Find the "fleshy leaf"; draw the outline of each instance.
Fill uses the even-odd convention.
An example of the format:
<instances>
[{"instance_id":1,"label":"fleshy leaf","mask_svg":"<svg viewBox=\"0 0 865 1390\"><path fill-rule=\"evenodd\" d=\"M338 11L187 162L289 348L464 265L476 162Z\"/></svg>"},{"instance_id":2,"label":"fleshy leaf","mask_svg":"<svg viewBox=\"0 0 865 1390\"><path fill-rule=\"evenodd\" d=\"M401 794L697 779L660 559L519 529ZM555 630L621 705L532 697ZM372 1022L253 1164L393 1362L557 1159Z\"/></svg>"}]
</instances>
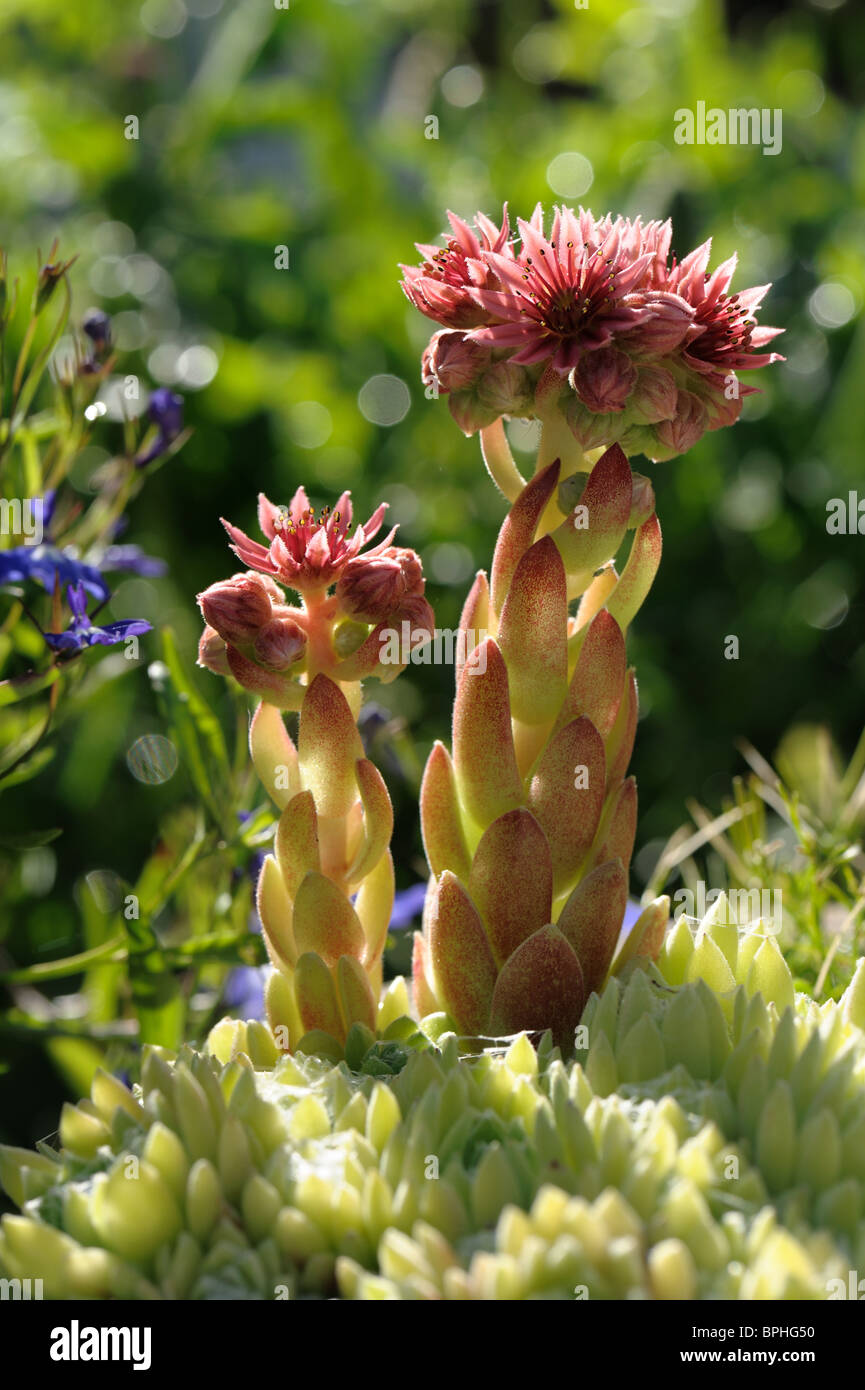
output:
<instances>
[{"instance_id":1,"label":"fleshy leaf","mask_svg":"<svg viewBox=\"0 0 865 1390\"><path fill-rule=\"evenodd\" d=\"M375 765L363 757L357 760L355 767L357 784L363 805L363 840L357 855L347 874L348 883L356 883L365 877L377 863L389 845L393 827L393 809L385 782Z\"/></svg>"},{"instance_id":2,"label":"fleshy leaf","mask_svg":"<svg viewBox=\"0 0 865 1390\"><path fill-rule=\"evenodd\" d=\"M497 963L501 965L523 941L540 927L549 923L552 909L552 864L549 847L539 824L530 811L520 808L497 818L482 836L473 860L468 881L468 891L481 916Z\"/></svg>"},{"instance_id":3,"label":"fleshy leaf","mask_svg":"<svg viewBox=\"0 0 865 1390\"><path fill-rule=\"evenodd\" d=\"M338 995L347 1032L355 1023L361 1023L374 1032L376 1027L376 1003L368 977L359 961L351 955L343 955L338 961L336 974Z\"/></svg>"},{"instance_id":4,"label":"fleshy leaf","mask_svg":"<svg viewBox=\"0 0 865 1390\"><path fill-rule=\"evenodd\" d=\"M392 857L389 849L380 859L372 871L365 877L355 900L355 910L362 924L366 939L366 948L362 959L368 971L375 960L379 958L384 948L393 907L395 882Z\"/></svg>"},{"instance_id":5,"label":"fleshy leaf","mask_svg":"<svg viewBox=\"0 0 865 1390\"><path fill-rule=\"evenodd\" d=\"M549 1029L556 1045L567 1047L573 1042L574 1031L582 1012L586 992L579 960L568 942L556 926L546 925L522 943L502 968L495 986L491 1008L490 1027L494 1033L507 1035L525 1030L541 1033Z\"/></svg>"},{"instance_id":6,"label":"fleshy leaf","mask_svg":"<svg viewBox=\"0 0 865 1390\"><path fill-rule=\"evenodd\" d=\"M601 610L594 618L586 633L555 731L582 714L588 717L605 740L614 728L625 688L626 662L624 637L617 623L606 610Z\"/></svg>"},{"instance_id":7,"label":"fleshy leaf","mask_svg":"<svg viewBox=\"0 0 865 1390\"><path fill-rule=\"evenodd\" d=\"M363 754L362 742L347 701L339 686L322 674L318 674L306 692L300 716L298 758L304 785L312 791L319 814L325 816L345 815L357 798L355 763Z\"/></svg>"},{"instance_id":8,"label":"fleshy leaf","mask_svg":"<svg viewBox=\"0 0 865 1390\"><path fill-rule=\"evenodd\" d=\"M429 981L427 963L427 944L420 932L415 932L413 940L412 965L412 988L415 1011L418 1017L422 1018L439 1010L439 1003L433 991Z\"/></svg>"},{"instance_id":9,"label":"fleshy leaf","mask_svg":"<svg viewBox=\"0 0 865 1390\"><path fill-rule=\"evenodd\" d=\"M459 1029L468 1034L483 1033L487 1026L491 1000L496 979L496 966L480 917L466 890L453 874L445 871L434 890L430 918L430 961L440 1002L451 1016Z\"/></svg>"},{"instance_id":10,"label":"fleshy leaf","mask_svg":"<svg viewBox=\"0 0 865 1390\"><path fill-rule=\"evenodd\" d=\"M459 632L464 635L463 640L466 645L457 644L455 670L455 679L458 684L467 658L487 633L490 622L490 591L486 573L479 570L463 607L459 625ZM469 633L473 637L469 643Z\"/></svg>"},{"instance_id":11,"label":"fleshy leaf","mask_svg":"<svg viewBox=\"0 0 865 1390\"><path fill-rule=\"evenodd\" d=\"M257 911L263 925L265 940L270 957L278 968L281 962L291 966L296 963L297 951L294 937L292 903L286 891L284 882L277 861L272 855L267 855L264 861L257 885L256 900Z\"/></svg>"},{"instance_id":12,"label":"fleshy leaf","mask_svg":"<svg viewBox=\"0 0 865 1390\"><path fill-rule=\"evenodd\" d=\"M634 745L638 718L638 690L634 672L632 668L627 674L624 696L621 701L614 726L606 742L607 764L607 783L608 789L618 783L625 775Z\"/></svg>"},{"instance_id":13,"label":"fleshy leaf","mask_svg":"<svg viewBox=\"0 0 865 1390\"><path fill-rule=\"evenodd\" d=\"M296 998L301 1021L305 1032L320 1030L342 1042L345 1036L334 983L330 970L320 956L313 951L300 956L294 978Z\"/></svg>"},{"instance_id":14,"label":"fleshy leaf","mask_svg":"<svg viewBox=\"0 0 865 1390\"><path fill-rule=\"evenodd\" d=\"M255 769L262 784L282 811L288 803L301 789L297 750L287 730L281 713L273 705L263 702L256 709L250 724L250 750Z\"/></svg>"},{"instance_id":15,"label":"fleshy leaf","mask_svg":"<svg viewBox=\"0 0 865 1390\"><path fill-rule=\"evenodd\" d=\"M602 740L590 720L583 716L569 724L553 738L542 755L529 787L528 806L540 824L550 846L554 875L554 891L561 894L572 882L595 837L603 808L605 787L605 754Z\"/></svg>"},{"instance_id":16,"label":"fleshy leaf","mask_svg":"<svg viewBox=\"0 0 865 1390\"><path fill-rule=\"evenodd\" d=\"M447 868L463 880L467 879L469 871L469 855L461 820L454 769L450 756L442 743L437 740L430 753L425 769L420 792L420 808L423 842L431 872L437 877Z\"/></svg>"},{"instance_id":17,"label":"fleshy leaf","mask_svg":"<svg viewBox=\"0 0 865 1390\"><path fill-rule=\"evenodd\" d=\"M657 516L653 514L635 533L628 560L621 574L615 590L607 603L607 609L617 621L624 632L641 606L649 591L660 564L662 547L661 529Z\"/></svg>"},{"instance_id":18,"label":"fleshy leaf","mask_svg":"<svg viewBox=\"0 0 865 1390\"><path fill-rule=\"evenodd\" d=\"M530 480L513 505L502 525L497 542L491 572L491 605L496 614L500 613L515 571L523 555L532 544L539 520L558 483L561 462L556 460Z\"/></svg>"},{"instance_id":19,"label":"fleshy leaf","mask_svg":"<svg viewBox=\"0 0 865 1390\"><path fill-rule=\"evenodd\" d=\"M498 646L490 637L483 642L485 666L484 672L469 667L464 671L458 687L453 714L453 741L455 774L461 800L470 814L480 826L485 826L498 816L519 805L523 799L523 789L517 766L512 733L507 671Z\"/></svg>"},{"instance_id":20,"label":"fleshy leaf","mask_svg":"<svg viewBox=\"0 0 865 1390\"><path fill-rule=\"evenodd\" d=\"M329 965L336 965L341 955L350 954L360 957L364 949L365 939L363 927L352 904L332 881L319 873L310 871L300 885L295 901L293 924L295 941L298 953L315 952Z\"/></svg>"},{"instance_id":21,"label":"fleshy leaf","mask_svg":"<svg viewBox=\"0 0 865 1390\"><path fill-rule=\"evenodd\" d=\"M582 968L586 995L600 992L606 979L616 946L627 903L627 878L621 860L613 860L600 865L582 880L563 907L556 924L576 953Z\"/></svg>"},{"instance_id":22,"label":"fleshy leaf","mask_svg":"<svg viewBox=\"0 0 865 1390\"><path fill-rule=\"evenodd\" d=\"M637 809L637 791L635 778L631 777L624 781L612 798L605 816L605 824L601 832L598 847L592 856L593 864L602 864L611 859L619 858L625 866L629 865L636 833Z\"/></svg>"},{"instance_id":23,"label":"fleshy leaf","mask_svg":"<svg viewBox=\"0 0 865 1390\"><path fill-rule=\"evenodd\" d=\"M567 685L567 600L565 572L560 555L552 538L547 536L530 547L519 562L501 611L498 640L508 671L511 708L514 717L530 724L540 724L552 720L562 703Z\"/></svg>"},{"instance_id":24,"label":"fleshy leaf","mask_svg":"<svg viewBox=\"0 0 865 1390\"><path fill-rule=\"evenodd\" d=\"M275 852L287 897L293 900L306 874L312 871L319 872L321 868L318 839L317 813L312 793L308 790L297 793L284 809L277 825L275 837Z\"/></svg>"},{"instance_id":25,"label":"fleshy leaf","mask_svg":"<svg viewBox=\"0 0 865 1390\"><path fill-rule=\"evenodd\" d=\"M578 506L585 509L588 524L584 527L575 525L575 516L570 516L552 534L561 554L569 578L579 578L582 586L587 588L596 569L614 556L626 532L632 501L632 477L627 458L619 446L614 443L600 458L588 478Z\"/></svg>"}]
</instances>

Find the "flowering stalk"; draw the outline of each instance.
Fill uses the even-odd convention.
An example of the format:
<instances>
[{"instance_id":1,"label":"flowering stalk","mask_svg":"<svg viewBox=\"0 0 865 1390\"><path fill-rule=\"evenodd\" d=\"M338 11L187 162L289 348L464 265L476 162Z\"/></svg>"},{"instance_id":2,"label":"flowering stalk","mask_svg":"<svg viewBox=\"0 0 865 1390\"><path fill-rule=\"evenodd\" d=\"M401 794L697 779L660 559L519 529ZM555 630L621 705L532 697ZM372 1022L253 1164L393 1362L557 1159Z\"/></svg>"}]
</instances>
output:
<instances>
[{"instance_id":1,"label":"flowering stalk","mask_svg":"<svg viewBox=\"0 0 865 1390\"><path fill-rule=\"evenodd\" d=\"M434 880L427 903L423 933L415 936L414 976L415 1004L422 1014L443 1009L462 1033L479 1034L550 1028L559 1044L571 1039L587 996L602 987L612 961L627 900L628 870L636 827L636 785L626 774L637 722L637 682L626 661L625 632L651 585L660 560L661 538L650 486L634 482L625 454L613 445L594 466L578 503L560 523L545 530L554 498L564 503L558 460L548 465L523 489L502 526L489 579L480 572L463 611L461 629L488 634L467 659L458 679L453 721L453 757L437 742L428 761L420 797L424 844ZM619 575L612 561L628 529L634 530L628 562ZM653 917L644 950L657 950L666 911ZM568 616L569 600L580 596L577 614Z\"/></svg>"},{"instance_id":2,"label":"flowering stalk","mask_svg":"<svg viewBox=\"0 0 865 1390\"><path fill-rule=\"evenodd\" d=\"M394 898L394 873L389 847L394 814L384 780L364 754L356 722L361 706L361 680L374 673L387 682L402 668L388 661L388 636L395 625L410 622L413 647L426 640L435 627L419 560L413 551L392 546L394 531L370 551L362 549L381 527L384 505L349 538L352 511L348 493L316 520L301 487L288 508L278 508L262 495L258 513L266 547L225 521L234 552L252 569L204 590L198 599L206 624L199 651L199 663L240 683L262 699L251 722L250 749L258 775L279 809L273 852L265 858L258 884L257 904L273 969L266 991L268 1017L280 1047L339 1053L353 1027L368 1030L368 1041L408 1011L408 993L400 980L380 1003L383 951ZM300 710L298 745L294 744L282 719L282 710ZM281 584L298 593L300 604L288 605Z\"/></svg>"},{"instance_id":3,"label":"flowering stalk","mask_svg":"<svg viewBox=\"0 0 865 1390\"><path fill-rule=\"evenodd\" d=\"M781 330L757 327L755 314L767 287L727 295L736 257L708 275L709 242L679 262L670 259L671 225L556 209L548 238L540 205L529 222L518 220L519 246L510 239L505 209L500 230L479 213L474 230L451 214L451 235L443 248L422 247L423 265L404 268L403 291L416 307L439 325L422 358L422 377L434 394L447 393L452 414L466 434L479 432L484 463L512 506L501 529L489 578L480 571L463 611L462 631L488 634L458 674L451 755L437 742L428 762L420 798L424 839L432 880L413 962L415 1005L420 1014L442 1010L462 1033L477 1034L551 1029L557 1043L568 1044L589 994L601 989L612 964L627 899L628 871L636 830L636 784L626 774L637 722L637 681L625 658L625 633L650 588L660 561L661 537L651 484L630 468L627 455L641 452L654 462L685 451L706 431L735 421L750 387L740 387L736 371L770 364L778 355L754 353ZM537 419L542 424L535 475L526 483L510 455L502 421L509 416ZM655 956L666 925L666 901L649 906L626 948ZM628 530L634 530L628 561L618 574L614 560Z\"/></svg>"}]
</instances>

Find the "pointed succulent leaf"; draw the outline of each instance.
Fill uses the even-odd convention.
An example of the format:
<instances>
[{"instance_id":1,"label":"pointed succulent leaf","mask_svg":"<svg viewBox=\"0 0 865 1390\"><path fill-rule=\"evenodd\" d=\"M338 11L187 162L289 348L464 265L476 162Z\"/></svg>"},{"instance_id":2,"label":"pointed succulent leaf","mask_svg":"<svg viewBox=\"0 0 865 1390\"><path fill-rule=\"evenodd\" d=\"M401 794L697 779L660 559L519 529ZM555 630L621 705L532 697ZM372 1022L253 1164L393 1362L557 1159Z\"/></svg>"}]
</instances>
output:
<instances>
[{"instance_id":1,"label":"pointed succulent leaf","mask_svg":"<svg viewBox=\"0 0 865 1390\"><path fill-rule=\"evenodd\" d=\"M629 866L636 833L637 813L637 791L635 778L629 777L611 797L604 815L604 822L599 833L599 843L592 855L592 864L601 864L618 857L625 866Z\"/></svg>"},{"instance_id":2,"label":"pointed succulent leaf","mask_svg":"<svg viewBox=\"0 0 865 1390\"><path fill-rule=\"evenodd\" d=\"M600 992L609 971L627 904L627 878L621 861L617 859L600 865L583 879L566 902L556 924L576 953L582 969L586 994Z\"/></svg>"},{"instance_id":3,"label":"pointed succulent leaf","mask_svg":"<svg viewBox=\"0 0 865 1390\"><path fill-rule=\"evenodd\" d=\"M413 939L412 966L412 990L415 1010L418 1017L423 1018L428 1014L438 1012L440 1008L439 1002L430 984L427 960L427 944L421 932L415 932Z\"/></svg>"},{"instance_id":4,"label":"pointed succulent leaf","mask_svg":"<svg viewBox=\"0 0 865 1390\"><path fill-rule=\"evenodd\" d=\"M625 689L626 663L624 637L614 618L605 610L601 610L588 627L556 727L556 731L575 718L584 715L590 719L602 737L606 740L614 728Z\"/></svg>"},{"instance_id":5,"label":"pointed succulent leaf","mask_svg":"<svg viewBox=\"0 0 865 1390\"><path fill-rule=\"evenodd\" d=\"M601 457L590 474L578 505L585 510L567 518L552 534L561 553L568 576L584 576L587 588L594 571L614 556L626 532L631 509L632 491L632 475L626 456L618 445L613 444ZM587 520L587 526L575 525L575 517Z\"/></svg>"},{"instance_id":6,"label":"pointed succulent leaf","mask_svg":"<svg viewBox=\"0 0 865 1390\"><path fill-rule=\"evenodd\" d=\"M305 1032L320 1030L342 1043L345 1036L334 983L331 973L321 956L312 951L301 955L298 961L294 982L299 1014Z\"/></svg>"},{"instance_id":7,"label":"pointed succulent leaf","mask_svg":"<svg viewBox=\"0 0 865 1390\"><path fill-rule=\"evenodd\" d=\"M336 973L339 1002L347 1031L358 1022L374 1032L376 1027L376 1004L369 979L361 964L353 955L343 955L338 961Z\"/></svg>"},{"instance_id":8,"label":"pointed succulent leaf","mask_svg":"<svg viewBox=\"0 0 865 1390\"><path fill-rule=\"evenodd\" d=\"M650 902L637 919L617 953L611 972L616 975L630 959L640 956L656 959L661 949L669 919L670 899L665 895ZM689 938L687 950L689 960L693 944L686 925L681 923ZM681 978L673 983L681 983L685 976L686 964L682 963Z\"/></svg>"},{"instance_id":9,"label":"pointed succulent leaf","mask_svg":"<svg viewBox=\"0 0 865 1390\"><path fill-rule=\"evenodd\" d=\"M493 995L489 1024L495 1034L511 1034L523 1030L534 1032L551 1031L556 1045L566 1047L570 1045L583 1008L585 993L581 967L574 951L557 927L547 924L524 941L510 957L499 974Z\"/></svg>"},{"instance_id":10,"label":"pointed succulent leaf","mask_svg":"<svg viewBox=\"0 0 865 1390\"><path fill-rule=\"evenodd\" d=\"M256 893L256 907L264 929L265 941L272 960L278 969L281 965L294 966L297 958L297 949L294 937L292 903L287 893L278 863L272 855L267 855L264 861L258 881Z\"/></svg>"},{"instance_id":11,"label":"pointed succulent leaf","mask_svg":"<svg viewBox=\"0 0 865 1390\"><path fill-rule=\"evenodd\" d=\"M458 684L467 659L478 644L487 633L490 622L490 592L486 573L479 570L462 610L459 626L462 641L457 643L455 669L455 679Z\"/></svg>"},{"instance_id":12,"label":"pointed succulent leaf","mask_svg":"<svg viewBox=\"0 0 865 1390\"><path fill-rule=\"evenodd\" d=\"M614 565L610 562L597 573L581 596L575 618L575 627L578 632L587 626L601 610L618 582L618 575Z\"/></svg>"},{"instance_id":13,"label":"pointed succulent leaf","mask_svg":"<svg viewBox=\"0 0 865 1390\"><path fill-rule=\"evenodd\" d=\"M363 927L351 902L330 879L317 872L309 872L301 884L295 900L293 922L295 943L299 954L314 951L329 965L336 965L341 955L348 954L360 957L364 949L365 939Z\"/></svg>"},{"instance_id":14,"label":"pointed succulent leaf","mask_svg":"<svg viewBox=\"0 0 865 1390\"><path fill-rule=\"evenodd\" d=\"M468 668L464 671L457 691L453 715L453 741L455 774L460 798L470 814L481 827L523 801L523 789L517 766L512 733L507 671L499 647L490 637L483 642L485 667L483 671Z\"/></svg>"},{"instance_id":15,"label":"pointed succulent leaf","mask_svg":"<svg viewBox=\"0 0 865 1390\"><path fill-rule=\"evenodd\" d=\"M591 721L584 717L571 722L552 739L541 757L529 787L528 806L543 830L551 850L554 875L554 890L558 895L572 883L597 831L604 801L605 761L603 742Z\"/></svg>"},{"instance_id":16,"label":"pointed succulent leaf","mask_svg":"<svg viewBox=\"0 0 865 1390\"><path fill-rule=\"evenodd\" d=\"M420 792L420 808L423 843L431 872L437 876L448 868L464 881L469 875L469 854L463 829L453 763L442 742L436 741L427 760Z\"/></svg>"},{"instance_id":17,"label":"pointed succulent leaf","mask_svg":"<svg viewBox=\"0 0 865 1390\"><path fill-rule=\"evenodd\" d=\"M634 745L638 716L638 690L634 672L632 668L627 672L625 688L613 728L606 741L607 763L607 783L608 789L616 785L625 775Z\"/></svg>"},{"instance_id":18,"label":"pointed succulent leaf","mask_svg":"<svg viewBox=\"0 0 865 1390\"><path fill-rule=\"evenodd\" d=\"M479 911L497 963L501 965L528 936L550 921L552 905L552 864L549 846L538 822L529 811L520 807L498 818L485 832L480 841L473 860L467 884L469 895Z\"/></svg>"},{"instance_id":19,"label":"pointed succulent leaf","mask_svg":"<svg viewBox=\"0 0 865 1390\"><path fill-rule=\"evenodd\" d=\"M305 1029L300 1017L294 984L293 971L291 976L283 973L279 970L274 970L270 976L265 987L265 1003L268 1022L277 1044L283 1052L295 1049Z\"/></svg>"},{"instance_id":20,"label":"pointed succulent leaf","mask_svg":"<svg viewBox=\"0 0 865 1390\"><path fill-rule=\"evenodd\" d=\"M550 721L562 704L567 684L567 598L565 574L560 555L551 537L546 536L530 547L519 562L501 611L498 640L508 671L511 707L513 716L531 725Z\"/></svg>"},{"instance_id":21,"label":"pointed succulent leaf","mask_svg":"<svg viewBox=\"0 0 865 1390\"><path fill-rule=\"evenodd\" d=\"M357 883L368 874L382 856L389 844L393 828L393 808L385 782L375 765L367 759L361 757L355 764L356 779L363 807L363 840L354 861L348 870L347 878L350 883Z\"/></svg>"},{"instance_id":22,"label":"pointed succulent leaf","mask_svg":"<svg viewBox=\"0 0 865 1390\"><path fill-rule=\"evenodd\" d=\"M660 564L662 545L661 531L657 516L653 514L635 533L628 560L613 593L607 603L607 608L625 632L648 594Z\"/></svg>"},{"instance_id":23,"label":"pointed succulent leaf","mask_svg":"<svg viewBox=\"0 0 865 1390\"><path fill-rule=\"evenodd\" d=\"M339 686L320 673L307 689L300 716L298 757L304 785L312 791L319 815L337 816L346 814L356 800L355 763L364 753L357 727L346 699Z\"/></svg>"},{"instance_id":24,"label":"pointed succulent leaf","mask_svg":"<svg viewBox=\"0 0 865 1390\"><path fill-rule=\"evenodd\" d=\"M250 724L250 752L259 779L278 806L283 809L301 789L297 750L287 730L281 712L271 704L263 702L256 709Z\"/></svg>"},{"instance_id":25,"label":"pointed succulent leaf","mask_svg":"<svg viewBox=\"0 0 865 1390\"><path fill-rule=\"evenodd\" d=\"M392 855L388 849L363 880L355 900L354 908L362 925L366 940L363 962L367 971L382 954L393 909L395 882Z\"/></svg>"},{"instance_id":26,"label":"pointed succulent leaf","mask_svg":"<svg viewBox=\"0 0 865 1390\"><path fill-rule=\"evenodd\" d=\"M290 900L295 897L301 883L308 872L321 870L318 837L317 815L312 792L307 790L298 793L284 809L277 825L274 847L286 894Z\"/></svg>"},{"instance_id":27,"label":"pointed succulent leaf","mask_svg":"<svg viewBox=\"0 0 865 1390\"><path fill-rule=\"evenodd\" d=\"M502 525L496 546L491 573L491 605L494 613L500 613L509 589L513 575L523 555L533 542L536 528L546 506L556 489L560 470L560 462L556 460L530 480L514 503Z\"/></svg>"},{"instance_id":28,"label":"pointed succulent leaf","mask_svg":"<svg viewBox=\"0 0 865 1390\"><path fill-rule=\"evenodd\" d=\"M495 962L478 912L464 887L452 873L444 871L435 888L430 916L429 954L436 992L441 1002L460 1030L468 1034L482 1033L488 1025L490 1004L496 979Z\"/></svg>"}]
</instances>

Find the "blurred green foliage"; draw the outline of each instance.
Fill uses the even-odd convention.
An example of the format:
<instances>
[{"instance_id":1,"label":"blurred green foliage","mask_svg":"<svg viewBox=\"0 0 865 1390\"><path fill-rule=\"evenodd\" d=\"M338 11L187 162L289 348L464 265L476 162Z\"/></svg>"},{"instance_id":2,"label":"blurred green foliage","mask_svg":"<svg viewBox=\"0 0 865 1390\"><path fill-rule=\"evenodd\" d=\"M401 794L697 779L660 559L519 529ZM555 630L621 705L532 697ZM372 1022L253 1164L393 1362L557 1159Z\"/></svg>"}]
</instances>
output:
<instances>
[{"instance_id":1,"label":"blurred green foliage","mask_svg":"<svg viewBox=\"0 0 865 1390\"><path fill-rule=\"evenodd\" d=\"M762 320L785 327L786 365L763 373L737 427L707 435L689 455L653 470L666 557L631 642L641 684L642 720L634 761L642 801L634 888L643 888L689 794L716 810L738 765L737 734L770 752L794 719L828 723L848 753L861 727L864 678L862 536L826 533L826 502L859 487L865 419L864 25L851 0L726 7L717 0L554 0L294 0L286 10L260 0L148 0L128 7L105 0L0 0L4 58L0 89L0 243L16 258L60 235L67 256L78 250L73 319L95 304L109 310L127 369L183 393L194 436L138 499L128 538L170 562L166 579L125 579L112 598L112 614L172 627L185 671L191 667L200 626L193 595L236 568L217 518L252 527L257 490L285 501L301 481L318 507L349 486L361 515L385 497L404 543L422 552L439 626L454 626L474 569L488 565L503 506L482 469L476 442L462 438L443 403L424 399L417 364L428 329L398 291L396 265L441 231L447 206L465 216L509 202L512 216L557 199L645 217L673 215L678 255L712 234L717 262L738 250L737 288L773 280ZM146 784L131 776L125 754L144 735L172 737L170 711L142 668L133 679L96 685L75 721L63 726L52 765L0 803L0 835L30 824L61 826L57 841L3 862L0 944L6 966L25 968L83 950L99 936L84 877L98 870L134 884L151 855L178 853L195 840L195 777L185 757L168 781ZM417 751L384 762L396 808L399 887L424 874L414 801L419 763L434 736L446 736L452 672L424 666L380 693L393 719L410 721ZM782 109L783 152L772 158L753 147L675 145L674 112L697 104ZM1 1126L15 1142L41 1137L56 1109L49 1068L28 1042L12 1039L12 1061L28 1063ZM222 681L197 671L194 681L234 738L238 712ZM79 458L71 482L86 499L108 454L95 446ZM224 882L212 910L214 930L238 917ZM514 425L511 442L532 453L532 431ZM739 660L724 659L727 635L739 636ZM73 1084L76 1060L52 1053ZM201 917L199 902L172 911ZM169 939L175 919L155 920ZM162 658L156 632L147 657Z\"/></svg>"}]
</instances>

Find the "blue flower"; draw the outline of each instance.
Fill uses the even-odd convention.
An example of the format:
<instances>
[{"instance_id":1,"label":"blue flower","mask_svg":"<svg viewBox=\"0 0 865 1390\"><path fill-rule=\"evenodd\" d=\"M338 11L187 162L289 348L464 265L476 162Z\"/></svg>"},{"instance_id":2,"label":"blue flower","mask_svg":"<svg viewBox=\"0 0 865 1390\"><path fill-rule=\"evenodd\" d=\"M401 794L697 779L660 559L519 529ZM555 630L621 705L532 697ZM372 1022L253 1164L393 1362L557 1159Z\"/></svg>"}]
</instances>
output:
<instances>
[{"instance_id":1,"label":"blue flower","mask_svg":"<svg viewBox=\"0 0 865 1390\"><path fill-rule=\"evenodd\" d=\"M178 437L183 429L183 398L167 388L158 388L152 392L148 406L148 417L157 428L157 436L150 448L135 460L137 468L144 467L165 452Z\"/></svg>"},{"instance_id":2,"label":"blue flower","mask_svg":"<svg viewBox=\"0 0 865 1390\"><path fill-rule=\"evenodd\" d=\"M58 634L48 633L43 634L48 645L55 651L77 652L94 645L114 645L131 636L143 634L152 630L152 625L145 620L130 620L111 623L101 627L92 624L86 613L87 599L84 584L68 587L67 598L73 616L66 632Z\"/></svg>"},{"instance_id":3,"label":"blue flower","mask_svg":"<svg viewBox=\"0 0 865 1390\"><path fill-rule=\"evenodd\" d=\"M401 930L409 926L421 914L428 886L424 883L417 883L407 889L399 891L395 894L394 903L389 926L392 931Z\"/></svg>"},{"instance_id":4,"label":"blue flower","mask_svg":"<svg viewBox=\"0 0 865 1390\"><path fill-rule=\"evenodd\" d=\"M269 971L269 967L254 967L240 966L232 970L226 982L223 997L224 1006L236 1013L243 1019L254 1019L263 1020L265 1012L264 995L264 983Z\"/></svg>"},{"instance_id":5,"label":"blue flower","mask_svg":"<svg viewBox=\"0 0 865 1390\"><path fill-rule=\"evenodd\" d=\"M144 577L160 577L167 573L168 567L164 560L147 555L139 546L131 544L109 546L99 555L99 567L103 570L111 572L125 571Z\"/></svg>"},{"instance_id":6,"label":"blue flower","mask_svg":"<svg viewBox=\"0 0 865 1390\"><path fill-rule=\"evenodd\" d=\"M95 309L87 314L81 324L84 332L94 345L97 350L104 350L111 344L111 319L103 310Z\"/></svg>"},{"instance_id":7,"label":"blue flower","mask_svg":"<svg viewBox=\"0 0 865 1390\"><path fill-rule=\"evenodd\" d=\"M20 546L0 552L0 585L25 582L30 579L38 581L51 593L55 588L55 576L61 585L80 585L95 598L104 601L109 597L110 591L108 585L98 569L79 560L71 549L62 550L50 543L36 546Z\"/></svg>"}]
</instances>

